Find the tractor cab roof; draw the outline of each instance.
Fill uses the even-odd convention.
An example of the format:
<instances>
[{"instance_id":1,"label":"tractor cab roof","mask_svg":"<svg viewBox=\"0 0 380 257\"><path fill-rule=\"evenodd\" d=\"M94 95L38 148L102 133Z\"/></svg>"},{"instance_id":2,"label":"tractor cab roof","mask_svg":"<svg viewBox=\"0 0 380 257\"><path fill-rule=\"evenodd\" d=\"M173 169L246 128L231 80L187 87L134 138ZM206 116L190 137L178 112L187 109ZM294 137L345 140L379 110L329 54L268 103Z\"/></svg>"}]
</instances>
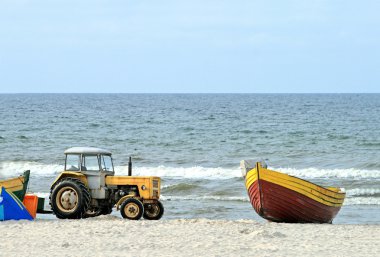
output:
<instances>
[{"instance_id":1,"label":"tractor cab roof","mask_svg":"<svg viewBox=\"0 0 380 257\"><path fill-rule=\"evenodd\" d=\"M100 154L107 155L111 155L111 152L107 150L99 148L91 147L71 147L73 148L69 148L64 151L64 154L83 154L96 155Z\"/></svg>"}]
</instances>

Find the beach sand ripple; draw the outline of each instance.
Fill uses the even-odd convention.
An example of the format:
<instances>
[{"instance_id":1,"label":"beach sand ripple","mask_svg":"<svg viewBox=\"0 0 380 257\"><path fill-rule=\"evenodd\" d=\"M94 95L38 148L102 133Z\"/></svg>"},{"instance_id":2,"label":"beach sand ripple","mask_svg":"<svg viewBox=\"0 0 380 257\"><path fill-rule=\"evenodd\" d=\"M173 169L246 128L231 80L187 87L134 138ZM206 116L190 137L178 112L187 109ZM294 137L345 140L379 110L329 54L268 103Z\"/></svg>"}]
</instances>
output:
<instances>
[{"instance_id":1,"label":"beach sand ripple","mask_svg":"<svg viewBox=\"0 0 380 257\"><path fill-rule=\"evenodd\" d=\"M259 223L255 221L245 220L234 221L199 219L190 219L151 221L133 221L125 220L111 215L81 220L61 220L9 221L0 223L0 230L2 235L0 256L326 256L376 256L380 251L380 225L328 225Z\"/></svg>"}]
</instances>

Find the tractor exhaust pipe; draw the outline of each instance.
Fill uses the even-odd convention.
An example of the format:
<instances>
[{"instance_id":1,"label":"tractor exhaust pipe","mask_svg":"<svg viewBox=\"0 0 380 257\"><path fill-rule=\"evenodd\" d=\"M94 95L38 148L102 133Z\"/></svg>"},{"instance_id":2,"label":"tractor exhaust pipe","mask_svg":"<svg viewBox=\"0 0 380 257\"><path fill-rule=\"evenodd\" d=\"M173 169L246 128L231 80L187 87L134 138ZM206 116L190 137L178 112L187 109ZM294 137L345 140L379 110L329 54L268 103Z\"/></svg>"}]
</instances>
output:
<instances>
[{"instance_id":1,"label":"tractor exhaust pipe","mask_svg":"<svg viewBox=\"0 0 380 257\"><path fill-rule=\"evenodd\" d=\"M129 157L128 168L128 176L132 176L132 161L131 157Z\"/></svg>"}]
</instances>

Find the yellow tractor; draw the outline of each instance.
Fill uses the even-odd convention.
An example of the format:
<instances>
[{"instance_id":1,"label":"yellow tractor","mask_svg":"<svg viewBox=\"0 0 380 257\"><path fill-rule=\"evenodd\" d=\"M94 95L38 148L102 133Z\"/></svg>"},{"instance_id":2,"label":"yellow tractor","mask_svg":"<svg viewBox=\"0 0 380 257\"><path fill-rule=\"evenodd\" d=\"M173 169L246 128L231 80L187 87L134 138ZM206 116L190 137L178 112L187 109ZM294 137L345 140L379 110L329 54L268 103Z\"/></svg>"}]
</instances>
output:
<instances>
[{"instance_id":1,"label":"yellow tractor","mask_svg":"<svg viewBox=\"0 0 380 257\"><path fill-rule=\"evenodd\" d=\"M97 216L103 214L111 214L113 206L120 211L123 218L137 220L143 217L150 220L157 220L161 218L164 212L164 208L161 202L159 201L161 181L159 177L149 176L132 176L132 167L131 158L129 159L128 172L128 176L114 176L114 169L111 152L103 149L91 147L73 147L65 150L65 164L64 171L60 173L51 186L50 197L50 204L53 212L58 218L65 219L76 219Z\"/></svg>"}]
</instances>

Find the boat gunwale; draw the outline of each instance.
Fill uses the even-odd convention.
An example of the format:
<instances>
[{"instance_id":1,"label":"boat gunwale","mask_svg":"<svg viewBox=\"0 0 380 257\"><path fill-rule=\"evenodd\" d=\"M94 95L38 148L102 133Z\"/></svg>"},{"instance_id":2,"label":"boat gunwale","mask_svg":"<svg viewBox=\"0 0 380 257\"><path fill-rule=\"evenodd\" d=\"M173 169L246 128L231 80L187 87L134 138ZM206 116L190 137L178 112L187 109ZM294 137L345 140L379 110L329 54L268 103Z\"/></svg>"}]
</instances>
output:
<instances>
[{"instance_id":1,"label":"boat gunwale","mask_svg":"<svg viewBox=\"0 0 380 257\"><path fill-rule=\"evenodd\" d=\"M0 186L4 187L7 190L11 192L17 196L21 201L23 200L27 190L29 181L30 174L30 170L25 170L22 175L20 175L17 177L12 177L8 179L4 179L0 181Z\"/></svg>"},{"instance_id":2,"label":"boat gunwale","mask_svg":"<svg viewBox=\"0 0 380 257\"><path fill-rule=\"evenodd\" d=\"M298 179L304 182L311 184L315 186L326 190L334 194L344 195L345 197L346 193L347 192L342 191L341 188L337 187L327 186L329 187L322 186L304 179L294 176L281 172L272 170L270 169L262 168L264 169L271 172L285 176L288 176L292 178ZM247 172L247 176L251 171L256 169L256 167L252 168ZM338 189L339 191L339 192L329 189L330 188Z\"/></svg>"},{"instance_id":3,"label":"boat gunwale","mask_svg":"<svg viewBox=\"0 0 380 257\"><path fill-rule=\"evenodd\" d=\"M0 180L0 184L11 183L14 181L21 181L23 184L25 181L25 176L23 175L21 175L17 177L14 177L7 179Z\"/></svg>"}]
</instances>

